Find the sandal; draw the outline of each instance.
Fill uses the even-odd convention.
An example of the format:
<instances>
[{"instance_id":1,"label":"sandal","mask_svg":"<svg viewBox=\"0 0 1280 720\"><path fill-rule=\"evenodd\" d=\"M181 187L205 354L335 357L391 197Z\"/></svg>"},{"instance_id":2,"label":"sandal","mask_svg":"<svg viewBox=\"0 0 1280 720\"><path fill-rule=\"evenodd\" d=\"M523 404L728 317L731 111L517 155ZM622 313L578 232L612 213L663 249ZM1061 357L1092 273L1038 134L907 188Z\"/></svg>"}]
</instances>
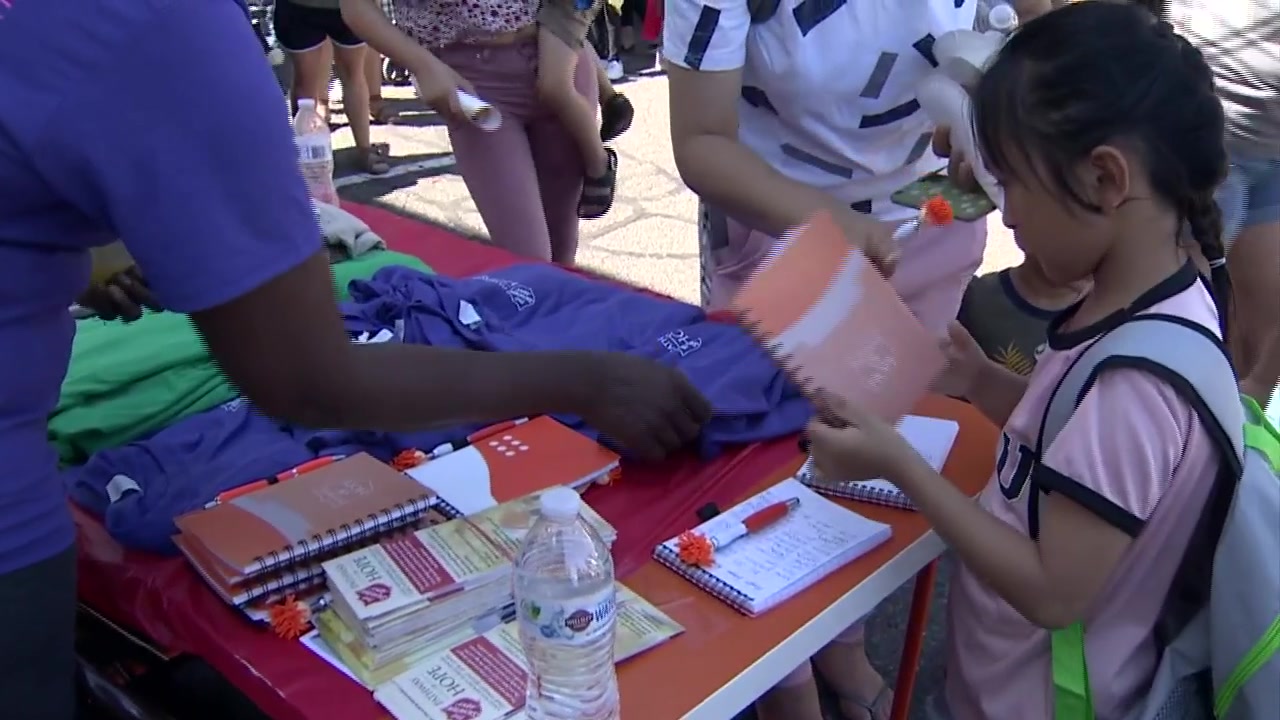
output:
<instances>
[{"instance_id":1,"label":"sandal","mask_svg":"<svg viewBox=\"0 0 1280 720\"><path fill-rule=\"evenodd\" d=\"M625 132L631 125L634 115L634 108L626 96L620 93L615 93L601 104L601 139L605 142L610 142Z\"/></svg>"},{"instance_id":2,"label":"sandal","mask_svg":"<svg viewBox=\"0 0 1280 720\"><path fill-rule=\"evenodd\" d=\"M399 117L399 112L392 108L381 95L371 95L369 98L369 108L371 123L377 125L394 124Z\"/></svg>"},{"instance_id":3,"label":"sandal","mask_svg":"<svg viewBox=\"0 0 1280 720\"><path fill-rule=\"evenodd\" d=\"M382 175L387 173L390 169L389 159L387 156L387 143L380 143L371 146L362 153L362 170L366 173L372 175Z\"/></svg>"},{"instance_id":4,"label":"sandal","mask_svg":"<svg viewBox=\"0 0 1280 720\"><path fill-rule=\"evenodd\" d=\"M582 219L597 219L604 216L610 209L615 199L618 159L616 152L611 148L606 147L607 163L606 171L600 177L587 177L584 181L583 187L578 206L578 217Z\"/></svg>"}]
</instances>

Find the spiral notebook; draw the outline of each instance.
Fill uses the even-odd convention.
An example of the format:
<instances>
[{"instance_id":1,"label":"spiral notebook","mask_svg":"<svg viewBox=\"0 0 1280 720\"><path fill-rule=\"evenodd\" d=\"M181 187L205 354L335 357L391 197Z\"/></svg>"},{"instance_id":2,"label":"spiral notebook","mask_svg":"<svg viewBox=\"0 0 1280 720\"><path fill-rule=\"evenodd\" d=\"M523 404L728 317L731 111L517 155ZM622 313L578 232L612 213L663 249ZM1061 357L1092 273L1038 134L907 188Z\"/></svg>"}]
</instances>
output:
<instances>
[{"instance_id":1,"label":"spiral notebook","mask_svg":"<svg viewBox=\"0 0 1280 720\"><path fill-rule=\"evenodd\" d=\"M946 362L936 337L923 327L863 252L849 243L830 214L822 212L782 240L733 301L730 308L798 385L811 394L821 391L868 410L889 422L897 422L923 397Z\"/></svg>"},{"instance_id":2,"label":"spiral notebook","mask_svg":"<svg viewBox=\"0 0 1280 720\"><path fill-rule=\"evenodd\" d=\"M813 466L812 458L808 458L796 476L806 485L824 495L846 498L903 509L916 510L915 506L907 496L891 482L881 479L857 481L824 478ZM959 424L952 420L911 415L907 415L897 426L899 432L934 470L940 472L950 452L959 430Z\"/></svg>"},{"instance_id":3,"label":"spiral notebook","mask_svg":"<svg viewBox=\"0 0 1280 720\"><path fill-rule=\"evenodd\" d=\"M800 506L783 519L761 531L741 539L716 552L713 564L706 568L686 564L679 557L677 537L655 547L654 558L692 583L746 615L755 616L766 612L888 540L891 535L891 526L873 521L816 493L794 478L789 478L693 529L710 537L729 524L741 521L755 511L775 503L799 498Z\"/></svg>"},{"instance_id":4,"label":"spiral notebook","mask_svg":"<svg viewBox=\"0 0 1280 720\"><path fill-rule=\"evenodd\" d=\"M174 543L187 558L195 570L215 592L228 604L241 608L324 585L323 562L338 556L397 534L410 532L461 517L461 513L444 501L438 500L427 513L402 525L390 527L384 532L360 538L302 562L257 574L236 582L229 581L222 574L224 563L204 549L203 545L180 534L173 537Z\"/></svg>"},{"instance_id":5,"label":"spiral notebook","mask_svg":"<svg viewBox=\"0 0 1280 720\"><path fill-rule=\"evenodd\" d=\"M217 561L217 572L229 583L238 583L263 573L295 565L419 519L438 502L436 493L404 474L363 453L297 477L233 499L219 505L180 516L174 521L187 543L197 545L202 554Z\"/></svg>"}]
</instances>

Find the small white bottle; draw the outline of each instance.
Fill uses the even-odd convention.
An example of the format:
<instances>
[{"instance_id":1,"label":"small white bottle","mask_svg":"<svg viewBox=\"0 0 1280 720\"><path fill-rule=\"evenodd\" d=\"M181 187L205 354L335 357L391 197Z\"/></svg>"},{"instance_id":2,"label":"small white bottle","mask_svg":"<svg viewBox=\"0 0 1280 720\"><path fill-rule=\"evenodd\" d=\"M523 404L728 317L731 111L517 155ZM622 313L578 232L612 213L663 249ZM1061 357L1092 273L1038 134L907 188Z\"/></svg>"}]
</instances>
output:
<instances>
[{"instance_id":1,"label":"small white bottle","mask_svg":"<svg viewBox=\"0 0 1280 720\"><path fill-rule=\"evenodd\" d=\"M327 123L316 110L316 100L308 98L297 100L298 110L293 120L293 126L300 168L313 200L336 206L340 204L336 188L333 181L334 165L330 131Z\"/></svg>"},{"instance_id":2,"label":"small white bottle","mask_svg":"<svg viewBox=\"0 0 1280 720\"><path fill-rule=\"evenodd\" d=\"M580 517L581 497L571 489L560 487L547 490L540 497L540 515L525 538L514 569L514 590L520 639L530 668L525 711L528 720L618 720L620 709L614 654L616 599L613 562L608 548L596 530Z\"/></svg>"},{"instance_id":3,"label":"small white bottle","mask_svg":"<svg viewBox=\"0 0 1280 720\"><path fill-rule=\"evenodd\" d=\"M976 8L975 29L981 32L995 32L1005 35L1012 33L1018 26L1019 20L1016 10L1008 0L979 0Z\"/></svg>"}]
</instances>

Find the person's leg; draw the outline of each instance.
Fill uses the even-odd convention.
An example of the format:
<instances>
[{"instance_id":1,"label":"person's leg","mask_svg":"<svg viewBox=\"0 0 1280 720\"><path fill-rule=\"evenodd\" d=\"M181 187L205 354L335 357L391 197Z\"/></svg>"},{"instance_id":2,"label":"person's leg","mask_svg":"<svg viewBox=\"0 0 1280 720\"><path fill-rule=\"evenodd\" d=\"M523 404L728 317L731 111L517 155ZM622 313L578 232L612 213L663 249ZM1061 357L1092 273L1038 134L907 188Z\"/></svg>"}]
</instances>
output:
<instances>
[{"instance_id":1,"label":"person's leg","mask_svg":"<svg viewBox=\"0 0 1280 720\"><path fill-rule=\"evenodd\" d=\"M629 51L635 46L636 38L636 21L642 19L644 8L644 0L623 0L619 14L619 33L618 40L619 48L624 51Z\"/></svg>"},{"instance_id":2,"label":"person's leg","mask_svg":"<svg viewBox=\"0 0 1280 720\"><path fill-rule=\"evenodd\" d=\"M382 96L383 70L384 57L369 46L366 50L364 65L365 81L368 89L370 117L375 124L382 124L392 122L397 115L386 103ZM377 4L384 14L390 19L394 17L394 9L392 0L380 0Z\"/></svg>"},{"instance_id":3,"label":"person's leg","mask_svg":"<svg viewBox=\"0 0 1280 720\"><path fill-rule=\"evenodd\" d=\"M579 235L579 202L583 195L584 173L581 157L572 150L574 143L561 123L550 113L541 110L529 125L529 136L533 149L533 155L554 261L564 264L572 264L576 255ZM581 52L574 76L576 90L584 102L591 103L598 96L591 51L584 48ZM587 105L593 114L595 109Z\"/></svg>"},{"instance_id":4,"label":"person's leg","mask_svg":"<svg viewBox=\"0 0 1280 720\"><path fill-rule=\"evenodd\" d=\"M1241 380L1262 404L1266 403L1279 378L1275 376L1276 359L1261 355L1280 351L1280 342L1274 338L1280 334L1280 325L1275 318L1276 298L1280 296L1280 159L1244 161L1238 165L1243 171L1246 189L1242 231L1231 245L1227 255L1228 268L1233 284L1233 309L1230 325L1232 355Z\"/></svg>"},{"instance_id":5,"label":"person's leg","mask_svg":"<svg viewBox=\"0 0 1280 720\"><path fill-rule=\"evenodd\" d=\"M346 45L334 40L338 74L343 86L343 105L363 171L373 174L381 174L389 171L389 164L381 152L372 147L370 132L370 114L368 89L365 83L364 66L366 47L362 45Z\"/></svg>"},{"instance_id":6,"label":"person's leg","mask_svg":"<svg viewBox=\"0 0 1280 720\"><path fill-rule=\"evenodd\" d=\"M535 105L536 43L517 43L492 48L454 45L437 53L441 60L474 85L477 94L499 109L505 119L500 128L488 133L468 123L449 123L448 129L457 167L487 228L493 244L526 257L547 260L552 259L552 244L544 211L531 143L537 141L525 130ZM576 156L571 149L561 145L558 151ZM576 210L576 193L569 208ZM581 183L580 165L576 180Z\"/></svg>"},{"instance_id":7,"label":"person's leg","mask_svg":"<svg viewBox=\"0 0 1280 720\"><path fill-rule=\"evenodd\" d=\"M332 42L326 36L319 48L319 59L317 63L320 69L315 78L313 85L309 90L310 96L316 99L318 111L327 122L329 115L330 96L332 88L332 79L334 67L334 50Z\"/></svg>"},{"instance_id":8,"label":"person's leg","mask_svg":"<svg viewBox=\"0 0 1280 720\"><path fill-rule=\"evenodd\" d=\"M790 673L780 682L761 696L755 703L755 709L758 720L823 720L824 716L821 708L817 685L810 664L805 662Z\"/></svg>"},{"instance_id":9,"label":"person's leg","mask_svg":"<svg viewBox=\"0 0 1280 720\"><path fill-rule=\"evenodd\" d=\"M74 633L76 600L76 555L73 547L50 558L0 576L0 616L10 619L0 646L0 707L4 708L3 717L27 720L73 720L76 710Z\"/></svg>"},{"instance_id":10,"label":"person's leg","mask_svg":"<svg viewBox=\"0 0 1280 720\"><path fill-rule=\"evenodd\" d=\"M587 177L601 177L608 169L608 157L599 136L599 131L593 106L576 91L574 79L577 66L582 55L577 47L571 47L545 24L538 32L538 61L537 90L540 103L556 115L564 125L582 157ZM589 67L594 74L599 64L592 62Z\"/></svg>"},{"instance_id":11,"label":"person's leg","mask_svg":"<svg viewBox=\"0 0 1280 720\"><path fill-rule=\"evenodd\" d=\"M838 699L842 714L851 720L888 720L893 698L893 694L878 671L872 666L866 652L864 625L861 621L838 636L814 656L813 662L816 669Z\"/></svg>"},{"instance_id":12,"label":"person's leg","mask_svg":"<svg viewBox=\"0 0 1280 720\"><path fill-rule=\"evenodd\" d=\"M290 55L293 67L291 90L291 115L296 114L298 98L310 98L317 101L317 109L323 113L320 103L328 98L320 93L322 83L327 83L329 67L325 59L325 49L328 43L324 30L313 22L313 9L296 5L286 0L278 0L273 15L273 26L277 40L282 49Z\"/></svg>"}]
</instances>

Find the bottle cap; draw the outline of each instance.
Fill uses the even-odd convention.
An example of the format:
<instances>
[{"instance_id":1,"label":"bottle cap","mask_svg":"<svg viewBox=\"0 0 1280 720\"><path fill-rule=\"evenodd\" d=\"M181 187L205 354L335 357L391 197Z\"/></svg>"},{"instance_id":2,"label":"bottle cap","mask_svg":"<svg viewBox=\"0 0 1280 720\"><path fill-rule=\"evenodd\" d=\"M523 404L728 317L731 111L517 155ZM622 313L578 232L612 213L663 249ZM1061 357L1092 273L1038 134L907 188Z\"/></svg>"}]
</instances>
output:
<instances>
[{"instance_id":1,"label":"bottle cap","mask_svg":"<svg viewBox=\"0 0 1280 720\"><path fill-rule=\"evenodd\" d=\"M1018 18L1016 10L1011 6L1007 4L1000 4L990 7L988 14L988 23L991 28L1001 32L1009 32L1015 29L1018 23Z\"/></svg>"},{"instance_id":2,"label":"bottle cap","mask_svg":"<svg viewBox=\"0 0 1280 720\"><path fill-rule=\"evenodd\" d=\"M575 518L580 513L581 499L577 492L569 488L561 486L546 490L539 498L541 514L545 517L556 520L569 520Z\"/></svg>"},{"instance_id":3,"label":"bottle cap","mask_svg":"<svg viewBox=\"0 0 1280 720\"><path fill-rule=\"evenodd\" d=\"M316 105L316 101L311 98L301 98L297 100L297 105L300 109L305 108L314 109Z\"/></svg>"}]
</instances>

